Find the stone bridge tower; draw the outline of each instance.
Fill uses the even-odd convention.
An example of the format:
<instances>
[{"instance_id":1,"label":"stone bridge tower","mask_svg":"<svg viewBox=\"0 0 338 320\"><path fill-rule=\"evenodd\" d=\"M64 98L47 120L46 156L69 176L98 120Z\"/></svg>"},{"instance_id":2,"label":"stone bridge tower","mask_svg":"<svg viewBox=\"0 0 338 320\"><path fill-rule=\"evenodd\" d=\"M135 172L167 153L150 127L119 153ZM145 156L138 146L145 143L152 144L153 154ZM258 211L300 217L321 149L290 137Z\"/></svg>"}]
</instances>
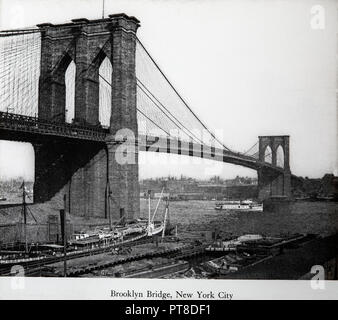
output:
<instances>
[{"instance_id":1,"label":"stone bridge tower","mask_svg":"<svg viewBox=\"0 0 338 320\"><path fill-rule=\"evenodd\" d=\"M121 164L116 161L116 155L120 151L113 138L119 129L130 129L137 137L135 56L136 44L136 32L139 26L139 20L124 14L116 14L100 20L75 19L70 23L56 25L48 23L38 25L41 31L41 69L39 87L39 101L38 114L39 118L64 123L66 115L65 98L66 94L65 71L72 61L76 64L75 87L75 114L74 121L77 125L92 126L99 126L99 68L103 60L107 57L112 65L111 86L111 113L109 130L110 136L105 143L99 142L73 142L62 139L43 141L34 145L36 162L34 195L36 202L43 202L66 196L66 209L73 215L119 219L123 216L130 218L138 217L139 211L138 154L135 150L135 163Z\"/></svg>"},{"instance_id":2,"label":"stone bridge tower","mask_svg":"<svg viewBox=\"0 0 338 320\"><path fill-rule=\"evenodd\" d=\"M258 170L258 179L259 199L263 200L271 197L280 196L290 198L291 196L291 175L289 157L289 136L259 136L259 160L262 162L270 162L273 166L282 168L279 173L275 170L271 170L268 168L263 168Z\"/></svg>"}]
</instances>

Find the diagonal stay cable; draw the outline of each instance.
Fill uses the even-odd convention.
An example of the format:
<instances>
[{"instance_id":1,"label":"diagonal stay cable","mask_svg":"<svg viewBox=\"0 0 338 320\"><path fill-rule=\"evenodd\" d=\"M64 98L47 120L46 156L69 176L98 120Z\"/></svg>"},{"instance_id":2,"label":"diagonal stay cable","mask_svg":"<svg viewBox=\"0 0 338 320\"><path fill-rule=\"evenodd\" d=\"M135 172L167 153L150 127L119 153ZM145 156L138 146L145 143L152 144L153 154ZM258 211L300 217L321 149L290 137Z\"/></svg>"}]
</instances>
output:
<instances>
[{"instance_id":1,"label":"diagonal stay cable","mask_svg":"<svg viewBox=\"0 0 338 320\"><path fill-rule=\"evenodd\" d=\"M150 121L157 127L168 135L168 136L173 138L169 133L158 125L151 119L140 110L137 108L138 113L139 112Z\"/></svg>"},{"instance_id":2,"label":"diagonal stay cable","mask_svg":"<svg viewBox=\"0 0 338 320\"><path fill-rule=\"evenodd\" d=\"M167 134L168 136L172 137L167 131L162 128L146 115L139 109L137 107L137 111L138 111L145 117L161 130ZM98 76L100 77L108 84L112 87L111 83L110 83L101 75Z\"/></svg>"},{"instance_id":3,"label":"diagonal stay cable","mask_svg":"<svg viewBox=\"0 0 338 320\"><path fill-rule=\"evenodd\" d=\"M148 98L157 108L159 110L178 128L183 132L189 136L193 141L203 144L203 141L197 137L188 129L183 125L182 125L185 129L185 131L171 118L169 117L167 113L165 113L162 109L145 91L142 87L138 85L138 86L144 93ZM196 139L195 139L191 136L195 136ZM178 121L177 121L177 122L181 123ZM186 130L188 132L185 132Z\"/></svg>"},{"instance_id":4,"label":"diagonal stay cable","mask_svg":"<svg viewBox=\"0 0 338 320\"><path fill-rule=\"evenodd\" d=\"M142 88L139 84L138 86L148 97L157 107L160 111L161 111L178 127L182 130L182 128L177 125L160 107L161 106L188 132L190 137L193 136L202 144L204 144L202 140L197 137L196 136L196 135L187 128L163 105L152 93L142 82L142 81L137 78L137 81L145 88ZM160 106L158 106L152 99L152 98L156 100L156 101ZM153 97L151 98L150 96L149 98L149 94ZM144 91L146 90L147 92Z\"/></svg>"},{"instance_id":5,"label":"diagonal stay cable","mask_svg":"<svg viewBox=\"0 0 338 320\"><path fill-rule=\"evenodd\" d=\"M255 144L242 154L245 155L249 153L249 151L251 151L258 143L257 141Z\"/></svg>"},{"instance_id":6,"label":"diagonal stay cable","mask_svg":"<svg viewBox=\"0 0 338 320\"><path fill-rule=\"evenodd\" d=\"M222 143L206 126L198 117L192 110L186 102L182 97L177 91L169 80L163 72L159 67L153 58L144 46L140 40L136 37L137 41L141 46L146 53L154 64L158 70L170 86L174 91L179 98L192 114L200 123L218 143L220 143L226 150L231 151L231 150Z\"/></svg>"}]
</instances>

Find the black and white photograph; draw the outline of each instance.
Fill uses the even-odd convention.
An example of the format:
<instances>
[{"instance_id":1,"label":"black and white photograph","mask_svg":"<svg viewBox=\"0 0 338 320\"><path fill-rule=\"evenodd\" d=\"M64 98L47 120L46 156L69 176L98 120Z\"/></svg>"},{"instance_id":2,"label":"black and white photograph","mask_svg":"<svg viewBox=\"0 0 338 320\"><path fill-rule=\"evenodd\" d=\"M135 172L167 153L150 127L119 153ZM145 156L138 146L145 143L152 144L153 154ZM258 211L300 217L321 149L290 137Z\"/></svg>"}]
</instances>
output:
<instances>
[{"instance_id":1,"label":"black and white photograph","mask_svg":"<svg viewBox=\"0 0 338 320\"><path fill-rule=\"evenodd\" d=\"M92 299L96 296L106 299L218 299L222 300L288 297L310 299L337 299L338 261L338 0L332 0L155 0L0 0L0 299L51 298ZM143 314L133 306L126 314ZM200 304L198 312L210 312ZM275 286L276 280L287 289Z\"/></svg>"}]
</instances>

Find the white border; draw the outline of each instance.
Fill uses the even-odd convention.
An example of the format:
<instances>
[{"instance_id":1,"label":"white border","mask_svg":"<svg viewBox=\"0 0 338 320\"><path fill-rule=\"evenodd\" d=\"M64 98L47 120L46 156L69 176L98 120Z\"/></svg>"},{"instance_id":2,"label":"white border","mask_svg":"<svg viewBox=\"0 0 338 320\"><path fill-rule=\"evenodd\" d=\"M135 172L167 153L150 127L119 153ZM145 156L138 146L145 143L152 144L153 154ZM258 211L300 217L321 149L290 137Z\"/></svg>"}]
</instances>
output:
<instances>
[{"instance_id":1,"label":"white border","mask_svg":"<svg viewBox=\"0 0 338 320\"><path fill-rule=\"evenodd\" d=\"M338 300L338 281L324 281L321 286L313 286L312 280L215 280L177 279L160 280L158 279L127 279L105 278L40 278L18 277L5 277L0 279L0 300L25 300L30 299L49 300L53 299L58 300L144 300L148 299L161 300L263 300L320 300L325 299L334 300ZM166 293L171 294L171 298L167 299L154 296L150 298L146 295L148 290L154 293ZM206 294L211 292L213 296L202 299L198 297L198 291L202 291ZM126 294L122 297L111 297L111 289ZM176 295L177 291L187 293L192 293L192 296L183 298ZM143 298L135 297L135 293L144 293ZM134 291L134 297L126 296L129 290L130 295Z\"/></svg>"}]
</instances>

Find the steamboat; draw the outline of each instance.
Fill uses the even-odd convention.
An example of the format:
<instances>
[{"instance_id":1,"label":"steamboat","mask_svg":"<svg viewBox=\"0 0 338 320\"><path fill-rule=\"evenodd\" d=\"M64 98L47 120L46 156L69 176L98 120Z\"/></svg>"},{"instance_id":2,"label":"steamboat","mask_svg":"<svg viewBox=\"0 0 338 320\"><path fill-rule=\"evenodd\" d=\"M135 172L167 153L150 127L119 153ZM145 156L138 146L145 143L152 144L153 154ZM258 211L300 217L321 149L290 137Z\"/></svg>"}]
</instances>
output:
<instances>
[{"instance_id":1,"label":"steamboat","mask_svg":"<svg viewBox=\"0 0 338 320\"><path fill-rule=\"evenodd\" d=\"M242 200L244 201L237 200L233 200L231 201L225 201L217 203L216 202L215 210L234 210L239 211L258 212L262 212L263 210L263 204L249 200Z\"/></svg>"}]
</instances>

